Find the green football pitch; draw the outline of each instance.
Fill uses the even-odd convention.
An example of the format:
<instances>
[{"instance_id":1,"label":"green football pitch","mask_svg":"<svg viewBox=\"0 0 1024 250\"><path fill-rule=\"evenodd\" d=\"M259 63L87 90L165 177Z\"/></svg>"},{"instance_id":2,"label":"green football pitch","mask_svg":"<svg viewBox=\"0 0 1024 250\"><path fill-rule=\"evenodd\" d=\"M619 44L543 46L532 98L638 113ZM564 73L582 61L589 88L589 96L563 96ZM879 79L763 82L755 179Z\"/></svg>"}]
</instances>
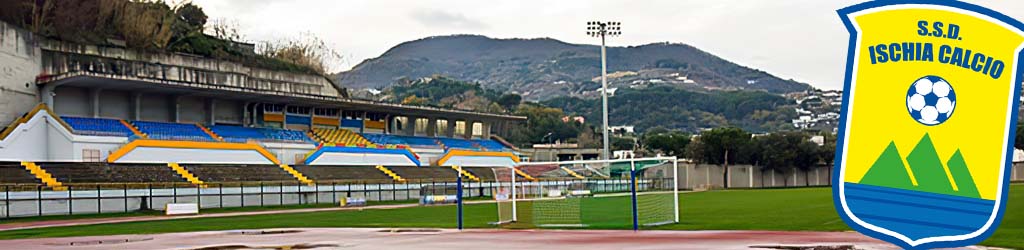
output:
<instances>
[{"instance_id":1,"label":"green football pitch","mask_svg":"<svg viewBox=\"0 0 1024 250\"><path fill-rule=\"evenodd\" d=\"M831 189L825 188L795 188L791 189L738 190L686 193L681 195L681 223L647 228L657 230L770 230L793 231L843 231L850 230L837 215L833 207ZM0 231L0 239L8 239L100 235L164 233L195 231L303 227L411 227L456 228L456 211L454 206L427 206L391 209L369 209L363 210L295 213L154 221L31 229L8 231ZM583 199L580 205L583 214L581 221L592 229L631 229L630 200L628 196L617 197L591 198ZM1024 185L1014 185L1011 189L1008 206L1000 228L982 245L1018 248L1024 248ZM465 226L471 228L495 228L488 223L497 220L496 204L471 204L465 206ZM519 223L502 226L508 228L533 228L532 204L528 202L519 202Z\"/></svg>"}]
</instances>

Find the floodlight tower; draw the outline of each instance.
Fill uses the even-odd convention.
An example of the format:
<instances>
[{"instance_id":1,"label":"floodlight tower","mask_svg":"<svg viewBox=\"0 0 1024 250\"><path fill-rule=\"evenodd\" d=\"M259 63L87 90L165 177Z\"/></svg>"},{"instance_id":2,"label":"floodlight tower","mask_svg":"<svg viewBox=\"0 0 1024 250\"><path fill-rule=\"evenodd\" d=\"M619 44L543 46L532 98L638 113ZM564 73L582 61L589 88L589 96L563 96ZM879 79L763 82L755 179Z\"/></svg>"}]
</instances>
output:
<instances>
[{"instance_id":1,"label":"floodlight tower","mask_svg":"<svg viewBox=\"0 0 1024 250\"><path fill-rule=\"evenodd\" d=\"M600 37L601 41L601 60L602 74L601 78L602 82L602 108L603 124L602 128L603 140L603 159L606 160L610 159L609 142L608 108L608 90L607 77L606 54L606 48L605 41L607 36L616 36L621 35L621 22L608 22L592 21L587 23L587 34L594 37Z\"/></svg>"}]
</instances>

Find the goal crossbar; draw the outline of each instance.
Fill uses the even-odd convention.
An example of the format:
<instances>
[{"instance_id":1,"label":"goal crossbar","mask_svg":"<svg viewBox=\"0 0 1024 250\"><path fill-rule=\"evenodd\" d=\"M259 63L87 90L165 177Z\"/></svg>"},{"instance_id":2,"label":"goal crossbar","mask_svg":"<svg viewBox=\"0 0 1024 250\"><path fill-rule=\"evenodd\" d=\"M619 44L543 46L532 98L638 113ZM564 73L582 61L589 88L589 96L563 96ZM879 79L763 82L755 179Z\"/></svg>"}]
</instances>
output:
<instances>
[{"instance_id":1,"label":"goal crossbar","mask_svg":"<svg viewBox=\"0 0 1024 250\"><path fill-rule=\"evenodd\" d=\"M644 226L652 226L661 225L669 223L677 223L680 221L679 206L678 157L668 157L661 156L657 157L637 158L629 158L602 160L582 160L562 161L540 162L518 162L515 167L528 166L563 165L574 164L582 164L585 166L590 166L587 164L604 164L608 165L616 163L630 163L630 176L632 201L633 223L634 230L638 230L641 225L639 221L639 216L637 202L637 167L635 163L645 161L670 161L672 164L672 202L674 215L670 221L641 224ZM588 167L588 169L596 173L600 172ZM603 177L608 177L602 174L597 174Z\"/></svg>"}]
</instances>

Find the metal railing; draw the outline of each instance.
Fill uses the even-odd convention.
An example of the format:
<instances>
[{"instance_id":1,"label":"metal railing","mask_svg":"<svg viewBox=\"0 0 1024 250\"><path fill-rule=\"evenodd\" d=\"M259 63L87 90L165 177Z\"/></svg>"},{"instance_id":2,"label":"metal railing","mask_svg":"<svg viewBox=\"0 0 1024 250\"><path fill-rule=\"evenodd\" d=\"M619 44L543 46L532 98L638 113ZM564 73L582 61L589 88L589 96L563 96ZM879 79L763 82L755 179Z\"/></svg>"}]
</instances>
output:
<instances>
[{"instance_id":1,"label":"metal railing","mask_svg":"<svg viewBox=\"0 0 1024 250\"><path fill-rule=\"evenodd\" d=\"M370 201L412 201L420 198L425 187L444 187L455 193L457 180L451 179L416 179L403 182L387 181L319 181L309 185L293 181L265 182L233 182L207 183L199 186L186 183L77 183L65 184L66 190L54 190L44 185L28 184L0 184L0 218L32 217L37 216L120 213L148 210L163 210L165 205L171 203L197 203L203 209L216 208L327 204L338 204L341 197L360 197ZM519 197L528 198L533 195L542 196L544 190L584 188L596 193L628 192L630 184L628 179L548 179L535 181L517 181L517 189L528 190ZM490 197L493 188L509 184L490 181L476 182L463 182L464 197ZM638 190L672 190L671 179L638 179Z\"/></svg>"}]
</instances>

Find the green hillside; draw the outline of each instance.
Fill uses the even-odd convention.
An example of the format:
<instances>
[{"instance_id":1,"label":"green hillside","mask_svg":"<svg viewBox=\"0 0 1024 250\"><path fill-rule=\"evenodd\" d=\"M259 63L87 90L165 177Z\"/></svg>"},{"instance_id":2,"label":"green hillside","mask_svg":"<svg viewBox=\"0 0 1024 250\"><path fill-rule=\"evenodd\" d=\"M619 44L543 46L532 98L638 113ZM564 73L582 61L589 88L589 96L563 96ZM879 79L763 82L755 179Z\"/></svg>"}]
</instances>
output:
<instances>
[{"instance_id":1,"label":"green hillside","mask_svg":"<svg viewBox=\"0 0 1024 250\"><path fill-rule=\"evenodd\" d=\"M906 157L906 161L910 168L909 174L893 141L886 148L859 183L861 184L878 186L940 194L945 194L973 198L981 198L962 154L959 150L943 165L928 134L926 134ZM952 184L946 173L946 166L953 180ZM912 181L916 180L917 186Z\"/></svg>"},{"instance_id":2,"label":"green hillside","mask_svg":"<svg viewBox=\"0 0 1024 250\"><path fill-rule=\"evenodd\" d=\"M464 81L479 82L487 89L521 94L526 100L541 101L562 96L596 92L600 85L594 78L600 76L601 65L600 48L594 45L572 44L549 38L525 39L498 39L475 35L453 35L429 37L402 43L393 47L378 57L365 60L349 71L336 74L336 83L351 89L375 88L383 89L402 79L416 79L440 74ZM634 81L646 81L654 79L668 83L700 89L744 90L763 91L778 94L804 91L811 88L807 84L780 78L763 71L734 63L689 45L674 43L657 43L645 45L624 47L611 47L607 48L608 72L632 72L630 77L612 77L608 80L611 88L626 88ZM689 83L676 79L682 75L693 81Z\"/></svg>"}]
</instances>

